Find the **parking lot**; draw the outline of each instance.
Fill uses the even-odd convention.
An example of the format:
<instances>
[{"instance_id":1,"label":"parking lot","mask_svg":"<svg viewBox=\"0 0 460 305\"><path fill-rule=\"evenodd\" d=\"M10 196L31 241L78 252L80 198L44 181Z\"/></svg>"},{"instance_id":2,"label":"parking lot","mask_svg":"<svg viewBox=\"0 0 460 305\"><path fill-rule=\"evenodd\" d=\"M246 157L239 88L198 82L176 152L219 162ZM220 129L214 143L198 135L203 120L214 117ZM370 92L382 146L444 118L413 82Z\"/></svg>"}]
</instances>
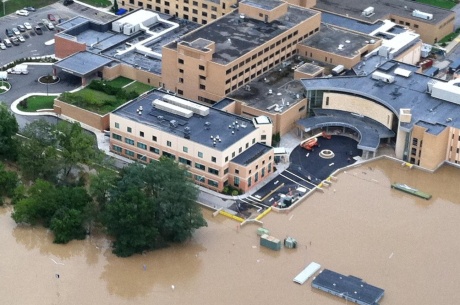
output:
<instances>
[{"instance_id":1,"label":"parking lot","mask_svg":"<svg viewBox=\"0 0 460 305\"><path fill-rule=\"evenodd\" d=\"M54 45L50 43L44 44L54 38L55 29L51 31L43 24L42 19L47 19L48 14L52 14L56 19L55 24L60 19L69 19L77 15L70 7L66 7L59 3L57 3L46 7L38 9L34 12L29 12L29 16L20 16L15 14L11 14L0 19L0 38L2 41L7 37L5 32L6 28L10 29L26 22L30 23L32 27L39 25L43 31L43 35L37 35L33 29L21 33L25 40L25 42L20 42L19 46L11 46L4 50L0 50L0 65L4 65L17 59L27 57L33 57L54 54Z\"/></svg>"}]
</instances>

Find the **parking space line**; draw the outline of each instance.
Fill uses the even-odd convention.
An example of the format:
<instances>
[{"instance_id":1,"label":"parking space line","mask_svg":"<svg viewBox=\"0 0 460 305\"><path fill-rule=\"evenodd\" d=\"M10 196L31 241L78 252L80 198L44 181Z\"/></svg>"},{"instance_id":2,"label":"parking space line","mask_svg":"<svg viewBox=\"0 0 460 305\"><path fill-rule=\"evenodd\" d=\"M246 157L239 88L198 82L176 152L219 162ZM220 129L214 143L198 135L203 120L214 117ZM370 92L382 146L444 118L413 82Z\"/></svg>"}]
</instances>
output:
<instances>
[{"instance_id":1,"label":"parking space line","mask_svg":"<svg viewBox=\"0 0 460 305\"><path fill-rule=\"evenodd\" d=\"M287 170L284 171L288 173L289 173L294 176L308 183L309 184L310 184L314 187L316 187L316 185L315 185L309 181L291 172Z\"/></svg>"},{"instance_id":2,"label":"parking space line","mask_svg":"<svg viewBox=\"0 0 460 305\"><path fill-rule=\"evenodd\" d=\"M280 176L282 176L287 179L293 182L298 185L306 188L310 190L311 189L307 186L300 183L299 182L292 179L286 176L281 173Z\"/></svg>"}]
</instances>

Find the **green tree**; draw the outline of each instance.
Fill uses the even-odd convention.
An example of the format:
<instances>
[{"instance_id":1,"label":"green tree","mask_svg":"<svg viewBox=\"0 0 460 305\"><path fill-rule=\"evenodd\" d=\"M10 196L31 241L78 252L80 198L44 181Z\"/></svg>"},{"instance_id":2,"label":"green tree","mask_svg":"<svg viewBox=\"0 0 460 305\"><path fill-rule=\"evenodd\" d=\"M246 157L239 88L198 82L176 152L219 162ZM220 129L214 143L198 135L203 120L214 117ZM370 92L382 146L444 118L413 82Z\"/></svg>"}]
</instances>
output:
<instances>
[{"instance_id":1,"label":"green tree","mask_svg":"<svg viewBox=\"0 0 460 305\"><path fill-rule=\"evenodd\" d=\"M118 1L116 0L114 0L113 3L112 9L111 7L112 12L116 13L119 9L118 5Z\"/></svg>"},{"instance_id":2,"label":"green tree","mask_svg":"<svg viewBox=\"0 0 460 305\"><path fill-rule=\"evenodd\" d=\"M196 202L197 192L196 186L189 181L183 168L170 159L163 158L158 162L153 162L144 167L138 164L132 164L122 170L121 177L111 192L104 214L104 220L108 233L115 237L114 248L114 253L120 256L127 256L144 251L161 247L170 242L182 242L191 236L194 230L207 225Z\"/></svg>"},{"instance_id":3,"label":"green tree","mask_svg":"<svg viewBox=\"0 0 460 305\"><path fill-rule=\"evenodd\" d=\"M4 202L4 198L2 197L11 197L14 195L14 191L17 186L19 181L16 173L11 171L7 171L2 163L0 163L0 204L1 206Z\"/></svg>"},{"instance_id":4,"label":"green tree","mask_svg":"<svg viewBox=\"0 0 460 305\"><path fill-rule=\"evenodd\" d=\"M0 103L0 157L4 157L10 159L15 159L17 154L17 141L14 136L18 131L18 124L14 115L7 107L4 103Z\"/></svg>"},{"instance_id":5,"label":"green tree","mask_svg":"<svg viewBox=\"0 0 460 305\"><path fill-rule=\"evenodd\" d=\"M91 165L92 162L99 162L102 158L102 153L96 148L96 141L94 137L87 133L81 128L80 124L76 122L71 124L62 121L57 125L56 134L61 152L60 155L62 159L64 172L64 176L68 176L73 167L81 169L82 164Z\"/></svg>"},{"instance_id":6,"label":"green tree","mask_svg":"<svg viewBox=\"0 0 460 305\"><path fill-rule=\"evenodd\" d=\"M55 128L53 125L44 120L38 120L29 124L22 130L22 134L26 137L22 142L19 148L18 164L24 177L31 180L39 178L51 181L56 181L57 176L61 167L58 157L58 151L56 150L57 140L54 132Z\"/></svg>"}]
</instances>

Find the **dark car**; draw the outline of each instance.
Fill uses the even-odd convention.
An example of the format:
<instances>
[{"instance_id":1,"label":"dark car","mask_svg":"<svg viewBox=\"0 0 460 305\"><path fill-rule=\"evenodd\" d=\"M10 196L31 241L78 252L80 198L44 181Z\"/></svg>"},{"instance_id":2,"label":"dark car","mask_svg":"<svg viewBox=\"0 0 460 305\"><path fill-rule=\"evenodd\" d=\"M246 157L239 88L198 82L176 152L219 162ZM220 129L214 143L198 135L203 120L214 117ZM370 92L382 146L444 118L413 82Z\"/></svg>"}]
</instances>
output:
<instances>
[{"instance_id":1,"label":"dark car","mask_svg":"<svg viewBox=\"0 0 460 305\"><path fill-rule=\"evenodd\" d=\"M41 27L40 26L36 26L35 25L34 30L38 35L42 35L43 33L43 31Z\"/></svg>"},{"instance_id":2,"label":"dark car","mask_svg":"<svg viewBox=\"0 0 460 305\"><path fill-rule=\"evenodd\" d=\"M48 20L52 21L56 21L56 19L54 15L53 14L49 14L47 15L48 19Z\"/></svg>"},{"instance_id":3,"label":"dark car","mask_svg":"<svg viewBox=\"0 0 460 305\"><path fill-rule=\"evenodd\" d=\"M14 35L13 31L10 29L6 29L5 32L8 37L13 37Z\"/></svg>"},{"instance_id":4,"label":"dark car","mask_svg":"<svg viewBox=\"0 0 460 305\"><path fill-rule=\"evenodd\" d=\"M30 11L30 12L34 12L37 10L33 7L32 6L28 7L24 7L23 10Z\"/></svg>"},{"instance_id":5,"label":"dark car","mask_svg":"<svg viewBox=\"0 0 460 305\"><path fill-rule=\"evenodd\" d=\"M66 6L73 4L75 2L72 0L64 0L63 5Z\"/></svg>"},{"instance_id":6,"label":"dark car","mask_svg":"<svg viewBox=\"0 0 460 305\"><path fill-rule=\"evenodd\" d=\"M22 25L18 25L17 28L20 32L25 32L26 28Z\"/></svg>"}]
</instances>

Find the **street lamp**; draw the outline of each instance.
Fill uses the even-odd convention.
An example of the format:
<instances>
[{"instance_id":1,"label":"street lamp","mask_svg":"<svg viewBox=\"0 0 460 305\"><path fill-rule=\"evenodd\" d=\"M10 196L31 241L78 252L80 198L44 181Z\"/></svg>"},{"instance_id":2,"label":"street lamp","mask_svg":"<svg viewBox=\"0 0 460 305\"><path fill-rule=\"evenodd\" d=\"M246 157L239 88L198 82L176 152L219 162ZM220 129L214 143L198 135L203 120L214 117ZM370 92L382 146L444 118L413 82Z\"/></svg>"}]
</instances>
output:
<instances>
[{"instance_id":1,"label":"street lamp","mask_svg":"<svg viewBox=\"0 0 460 305\"><path fill-rule=\"evenodd\" d=\"M5 3L9 0L2 0L3 4L3 16L5 16L6 15L5 10Z\"/></svg>"}]
</instances>

